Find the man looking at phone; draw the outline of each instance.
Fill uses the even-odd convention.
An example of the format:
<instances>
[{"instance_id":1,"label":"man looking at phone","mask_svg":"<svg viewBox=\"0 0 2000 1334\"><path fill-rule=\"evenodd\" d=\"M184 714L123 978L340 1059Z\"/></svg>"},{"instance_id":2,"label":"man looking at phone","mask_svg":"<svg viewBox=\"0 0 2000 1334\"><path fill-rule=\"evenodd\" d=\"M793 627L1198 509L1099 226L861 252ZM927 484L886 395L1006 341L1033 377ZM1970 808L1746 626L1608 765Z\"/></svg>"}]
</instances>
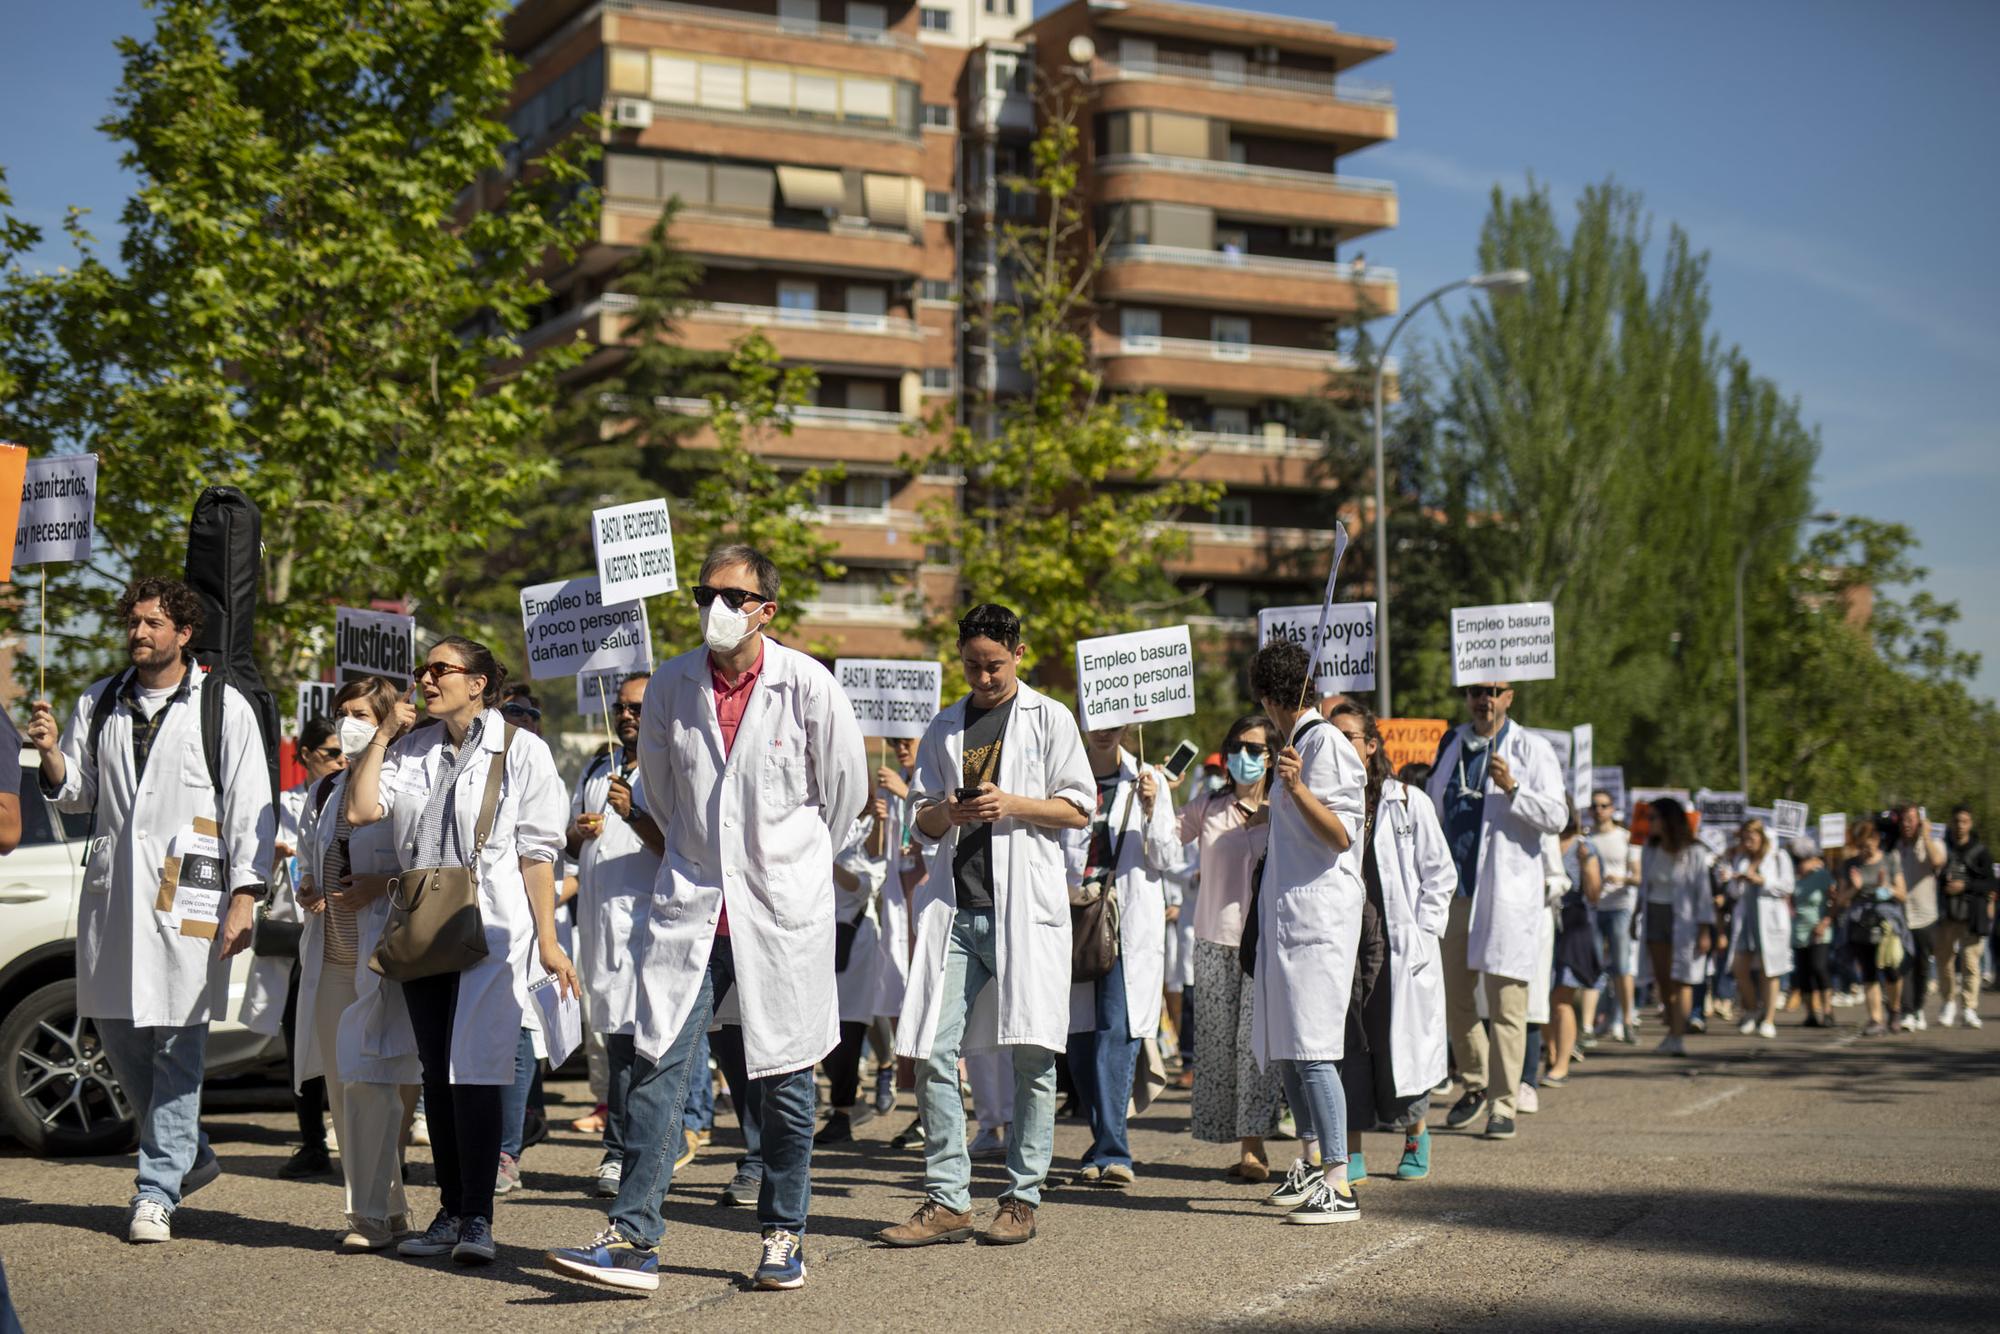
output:
<instances>
[{"instance_id":1,"label":"man looking at phone","mask_svg":"<svg viewBox=\"0 0 2000 1334\"><path fill-rule=\"evenodd\" d=\"M919 1102L925 1136L926 1199L909 1220L879 1234L887 1245L908 1247L966 1240L972 1236L971 1175L957 1065L961 1047L1009 1050L1015 1077L1014 1121L1007 1143L1008 1186L997 1217L980 1238L991 1245L1029 1241L1053 1148L1056 1055L1068 1042L1071 944L1063 831L1086 828L1098 794L1077 726L1068 710L1018 681L1019 664L1026 651L1019 618L1007 608L985 603L969 612L959 625L958 644L969 694L935 717L920 744L912 798L919 844L935 847L935 871L916 893L916 942L896 1051L920 1062Z\"/></svg>"}]
</instances>

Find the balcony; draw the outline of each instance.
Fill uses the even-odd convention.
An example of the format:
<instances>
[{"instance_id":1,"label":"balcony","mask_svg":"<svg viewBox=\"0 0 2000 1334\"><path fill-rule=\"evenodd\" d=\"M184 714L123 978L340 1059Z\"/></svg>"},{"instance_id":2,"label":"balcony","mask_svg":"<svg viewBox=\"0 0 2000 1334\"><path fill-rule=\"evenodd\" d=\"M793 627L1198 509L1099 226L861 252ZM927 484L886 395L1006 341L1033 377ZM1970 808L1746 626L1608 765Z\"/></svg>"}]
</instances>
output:
<instances>
[{"instance_id":1,"label":"balcony","mask_svg":"<svg viewBox=\"0 0 2000 1334\"><path fill-rule=\"evenodd\" d=\"M1212 208L1225 196L1230 215L1284 223L1336 227L1348 238L1397 225L1398 202L1394 183L1346 175L1247 165L1223 160L1128 153L1105 155L1094 160L1095 197L1098 202L1161 202Z\"/></svg>"},{"instance_id":2,"label":"balcony","mask_svg":"<svg viewBox=\"0 0 2000 1334\"><path fill-rule=\"evenodd\" d=\"M1394 269L1336 262L1283 258L1158 245L1119 245L1107 249L1097 291L1107 299L1318 316L1373 316L1395 310L1399 294Z\"/></svg>"},{"instance_id":3,"label":"balcony","mask_svg":"<svg viewBox=\"0 0 2000 1334\"><path fill-rule=\"evenodd\" d=\"M1176 454L1164 464L1164 471L1190 481L1219 482L1229 486L1271 488L1307 488L1320 484L1324 442L1300 437L1207 432L1189 432L1175 440Z\"/></svg>"},{"instance_id":4,"label":"balcony","mask_svg":"<svg viewBox=\"0 0 2000 1334\"><path fill-rule=\"evenodd\" d=\"M685 49L778 62L816 65L862 73L879 73L915 80L921 76L922 48L914 36L890 30L877 30L656 0L605 0L605 41Z\"/></svg>"},{"instance_id":5,"label":"balcony","mask_svg":"<svg viewBox=\"0 0 2000 1334\"><path fill-rule=\"evenodd\" d=\"M1296 70L1246 61L1240 72L1162 55L1152 60L1098 58L1090 71L1103 111L1166 109L1228 121L1232 124L1300 136L1323 136L1334 141L1339 151L1348 152L1396 137L1397 119L1391 90L1385 85L1325 76L1314 78Z\"/></svg>"},{"instance_id":6,"label":"balcony","mask_svg":"<svg viewBox=\"0 0 2000 1334\"><path fill-rule=\"evenodd\" d=\"M739 268L777 265L803 272L879 274L908 280L922 274L923 252L921 242L908 231L833 223L822 229L781 226L753 215L683 209L674 222L673 240L685 252L713 266ZM655 201L607 198L602 212L601 237L606 244L621 247L641 247L664 206ZM605 266L616 259L606 255Z\"/></svg>"},{"instance_id":7,"label":"balcony","mask_svg":"<svg viewBox=\"0 0 2000 1334\"><path fill-rule=\"evenodd\" d=\"M854 464L899 465L906 454L923 452L929 437L911 435L911 429L923 425L921 419L891 412L804 405L781 413L791 430L762 440L760 452L779 455L813 465ZM656 405L693 417L706 417L710 407L705 399L660 398ZM704 427L689 442L693 448L714 448L714 435Z\"/></svg>"},{"instance_id":8,"label":"balcony","mask_svg":"<svg viewBox=\"0 0 2000 1334\"><path fill-rule=\"evenodd\" d=\"M1323 392L1331 376L1358 373L1355 362L1334 351L1161 337L1124 338L1100 329L1095 333L1094 352L1103 365L1106 385L1112 389L1134 391L1156 387L1171 392L1219 394L1237 397L1291 398Z\"/></svg>"},{"instance_id":9,"label":"balcony","mask_svg":"<svg viewBox=\"0 0 2000 1334\"><path fill-rule=\"evenodd\" d=\"M843 559L916 564L922 560L924 550L922 517L915 511L886 508L870 508L846 506L824 506L814 510L810 516L822 528L824 536L838 544L838 556Z\"/></svg>"},{"instance_id":10,"label":"balcony","mask_svg":"<svg viewBox=\"0 0 2000 1334\"><path fill-rule=\"evenodd\" d=\"M1187 551L1167 563L1174 575L1213 578L1275 577L1304 579L1311 577L1312 551L1332 544L1328 530L1262 526L1239 526L1197 522L1176 522L1163 525L1166 529L1186 534L1189 540Z\"/></svg>"},{"instance_id":11,"label":"balcony","mask_svg":"<svg viewBox=\"0 0 2000 1334\"><path fill-rule=\"evenodd\" d=\"M715 302L690 311L684 321L684 345L694 350L725 351L751 329L761 330L771 340L784 360L830 369L902 370L921 364L925 331L915 321L898 317ZM629 308L631 299L607 294L607 311Z\"/></svg>"}]
</instances>

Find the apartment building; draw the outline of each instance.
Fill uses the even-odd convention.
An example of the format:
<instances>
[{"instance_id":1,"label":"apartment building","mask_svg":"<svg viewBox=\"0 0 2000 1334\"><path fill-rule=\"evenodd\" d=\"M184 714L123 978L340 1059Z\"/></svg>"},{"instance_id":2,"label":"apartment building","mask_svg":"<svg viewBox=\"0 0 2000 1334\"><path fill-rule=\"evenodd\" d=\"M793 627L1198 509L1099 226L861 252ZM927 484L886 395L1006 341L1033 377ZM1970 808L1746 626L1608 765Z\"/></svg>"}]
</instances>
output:
<instances>
[{"instance_id":1,"label":"apartment building","mask_svg":"<svg viewBox=\"0 0 2000 1334\"><path fill-rule=\"evenodd\" d=\"M868 657L927 651L907 639L914 618L889 596L910 580L939 599L953 595L952 571L927 562L917 513L926 502L956 498L956 478L904 470L901 459L924 452L923 421L968 420L1018 384L1019 370L985 340L964 293L1005 291L993 239L1007 219L1032 217L1036 201L1009 189L1050 95L1080 99L1092 227L1108 244L1093 342L1112 388L1160 387L1190 431L1175 467L1231 487L1216 513L1186 516L1192 547L1177 572L1230 625L1307 587L1286 553L1323 539L1311 492L1319 446L1290 434L1289 400L1321 390L1342 365L1327 341L1328 323L1394 310L1395 277L1346 253L1354 239L1395 223L1394 188L1339 172L1340 157L1395 134L1387 92L1347 80L1345 70L1392 47L1318 22L1158 0L1077 0L1034 20L1030 0L522 0L507 22L509 47L525 62L512 116L523 158L594 110L606 119L601 236L557 281L541 338L582 330L615 358L623 304L614 271L673 196L683 201L676 239L707 268L702 307L684 329L691 346L719 349L760 327L786 360L818 371L817 400L771 448L780 466L844 463L847 477L821 494L821 519L851 572L809 605L804 634Z\"/></svg>"}]
</instances>

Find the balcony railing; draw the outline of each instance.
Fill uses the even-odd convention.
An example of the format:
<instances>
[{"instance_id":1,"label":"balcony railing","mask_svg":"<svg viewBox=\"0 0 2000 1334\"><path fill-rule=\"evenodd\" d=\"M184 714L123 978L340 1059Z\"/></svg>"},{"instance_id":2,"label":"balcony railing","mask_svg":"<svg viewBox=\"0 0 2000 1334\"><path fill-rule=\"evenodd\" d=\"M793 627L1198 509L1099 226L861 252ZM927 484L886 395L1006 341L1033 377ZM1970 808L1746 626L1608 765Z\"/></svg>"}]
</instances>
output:
<instances>
[{"instance_id":1,"label":"balcony railing","mask_svg":"<svg viewBox=\"0 0 2000 1334\"><path fill-rule=\"evenodd\" d=\"M892 433L899 433L919 420L896 412L805 405L778 409L775 415L797 426L815 426ZM705 416L710 408L707 399L663 396L655 399L656 406L691 416Z\"/></svg>"},{"instance_id":2,"label":"balcony railing","mask_svg":"<svg viewBox=\"0 0 2000 1334\"><path fill-rule=\"evenodd\" d=\"M607 0L605 7L610 12L643 17L655 17L704 26L767 34L789 35L853 43L860 45L889 47L919 54L922 46L913 38L883 30L858 29L845 25L715 9L663 0Z\"/></svg>"},{"instance_id":3,"label":"balcony railing","mask_svg":"<svg viewBox=\"0 0 2000 1334\"><path fill-rule=\"evenodd\" d=\"M1258 433L1234 433L1191 431L1177 438L1175 443L1183 448L1203 452L1217 452L1247 454L1271 454L1291 456L1318 456L1324 448L1322 442L1308 438L1288 436L1268 436Z\"/></svg>"},{"instance_id":4,"label":"balcony railing","mask_svg":"<svg viewBox=\"0 0 2000 1334\"><path fill-rule=\"evenodd\" d=\"M1357 266L1347 262L1286 258L1194 248L1141 244L1109 246L1104 257L1105 263L1140 262L1201 266L1247 272L1262 272L1322 280L1344 280L1372 283L1394 283L1398 273L1392 268L1374 265Z\"/></svg>"},{"instance_id":5,"label":"balcony railing","mask_svg":"<svg viewBox=\"0 0 2000 1334\"><path fill-rule=\"evenodd\" d=\"M1113 339L1105 355L1193 358L1338 371L1354 371L1358 364L1343 354L1329 350L1164 337L1125 336Z\"/></svg>"},{"instance_id":6,"label":"balcony railing","mask_svg":"<svg viewBox=\"0 0 2000 1334\"><path fill-rule=\"evenodd\" d=\"M1170 521L1164 525L1167 529L1184 533L1192 540L1221 545L1266 546L1293 549L1332 539L1328 530L1258 525L1229 525L1196 521Z\"/></svg>"},{"instance_id":7,"label":"balcony railing","mask_svg":"<svg viewBox=\"0 0 2000 1334\"><path fill-rule=\"evenodd\" d=\"M1175 79L1212 85L1233 86L1303 94L1384 109L1394 107L1393 93L1389 85L1357 80L1337 79L1331 74L1316 77L1279 66L1248 62L1239 70L1220 70L1207 63L1184 63L1167 57L1137 60L1121 58L1099 60L1098 78L1112 80L1134 77Z\"/></svg>"},{"instance_id":8,"label":"balcony railing","mask_svg":"<svg viewBox=\"0 0 2000 1334\"><path fill-rule=\"evenodd\" d=\"M913 511L881 507L832 505L815 506L809 513L810 517L819 523L858 526L914 528L921 524L922 516Z\"/></svg>"},{"instance_id":9,"label":"balcony railing","mask_svg":"<svg viewBox=\"0 0 2000 1334\"><path fill-rule=\"evenodd\" d=\"M1383 196L1394 196L1398 187L1393 182L1342 174L1263 166L1216 159L1125 153L1104 155L1096 160L1097 170L1104 171L1125 168L1218 176L1232 180L1265 181L1273 184L1333 189Z\"/></svg>"},{"instance_id":10,"label":"balcony railing","mask_svg":"<svg viewBox=\"0 0 2000 1334\"><path fill-rule=\"evenodd\" d=\"M712 303L700 306L689 312L688 319L700 322L731 323L757 327L802 328L823 332L875 334L914 339L923 338L923 329L916 321L884 315L727 303ZM606 309L628 308L633 302L621 294L606 294ZM613 305L613 301L624 302L624 307Z\"/></svg>"},{"instance_id":11,"label":"balcony railing","mask_svg":"<svg viewBox=\"0 0 2000 1334\"><path fill-rule=\"evenodd\" d=\"M919 615L906 606L891 602L869 603L811 600L802 604L800 611L801 619L809 623L839 622L896 627L914 626L919 623Z\"/></svg>"}]
</instances>

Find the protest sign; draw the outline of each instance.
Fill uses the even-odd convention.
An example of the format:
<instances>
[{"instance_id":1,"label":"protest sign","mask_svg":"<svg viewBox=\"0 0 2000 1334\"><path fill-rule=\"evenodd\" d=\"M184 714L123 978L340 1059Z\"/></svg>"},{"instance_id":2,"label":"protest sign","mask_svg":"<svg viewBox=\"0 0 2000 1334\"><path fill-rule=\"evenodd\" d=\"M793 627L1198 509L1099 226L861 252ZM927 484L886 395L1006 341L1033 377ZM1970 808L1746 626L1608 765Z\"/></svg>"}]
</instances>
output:
<instances>
[{"instance_id":1,"label":"protest sign","mask_svg":"<svg viewBox=\"0 0 2000 1334\"><path fill-rule=\"evenodd\" d=\"M657 499L594 510L592 527L601 597L607 605L616 605L676 590L677 574L672 533L665 499Z\"/></svg>"},{"instance_id":2,"label":"protest sign","mask_svg":"<svg viewBox=\"0 0 2000 1334\"><path fill-rule=\"evenodd\" d=\"M1348 544L1349 536L1344 523L1336 523L1334 531L1334 544L1318 622L1318 631L1310 648L1311 654L1307 676L1309 681L1314 677L1323 650L1327 647L1338 575L1342 559Z\"/></svg>"},{"instance_id":3,"label":"protest sign","mask_svg":"<svg viewBox=\"0 0 2000 1334\"><path fill-rule=\"evenodd\" d=\"M294 737L301 735L307 722L314 717L333 718L335 710L335 696L340 688L339 683L323 682L303 682L297 684Z\"/></svg>"},{"instance_id":4,"label":"protest sign","mask_svg":"<svg viewBox=\"0 0 2000 1334\"><path fill-rule=\"evenodd\" d=\"M524 587L520 596L530 678L538 680L597 672L647 670L651 661L650 631L642 602L603 603L598 576L594 575Z\"/></svg>"},{"instance_id":5,"label":"protest sign","mask_svg":"<svg viewBox=\"0 0 2000 1334\"><path fill-rule=\"evenodd\" d=\"M1399 771L1409 763L1428 765L1433 762L1449 724L1443 719L1394 718L1377 720L1392 771Z\"/></svg>"},{"instance_id":6,"label":"protest sign","mask_svg":"<svg viewBox=\"0 0 2000 1334\"><path fill-rule=\"evenodd\" d=\"M1568 776L1571 801L1580 822L1587 822L1593 785L1594 725L1586 722L1570 729L1573 742Z\"/></svg>"},{"instance_id":7,"label":"protest sign","mask_svg":"<svg viewBox=\"0 0 2000 1334\"><path fill-rule=\"evenodd\" d=\"M576 708L581 716L592 716L606 713L610 702L616 700L622 682L634 669L615 668L609 670L578 673L575 678Z\"/></svg>"},{"instance_id":8,"label":"protest sign","mask_svg":"<svg viewBox=\"0 0 2000 1334\"><path fill-rule=\"evenodd\" d=\"M23 486L30 455L25 447L0 443L0 582L11 579L18 539L18 527L23 499Z\"/></svg>"},{"instance_id":9,"label":"protest sign","mask_svg":"<svg viewBox=\"0 0 2000 1334\"><path fill-rule=\"evenodd\" d=\"M1824 853L1831 853L1845 847L1847 842L1847 817L1845 813L1823 813L1818 819L1818 835L1821 848Z\"/></svg>"},{"instance_id":10,"label":"protest sign","mask_svg":"<svg viewBox=\"0 0 2000 1334\"><path fill-rule=\"evenodd\" d=\"M1088 731L1191 715L1196 712L1194 663L1188 626L1183 625L1079 641L1076 646L1079 707Z\"/></svg>"},{"instance_id":11,"label":"protest sign","mask_svg":"<svg viewBox=\"0 0 2000 1334\"><path fill-rule=\"evenodd\" d=\"M1774 817L1771 826L1774 837L1781 840L1801 837L1806 833L1809 811L1808 804L1780 799L1773 802Z\"/></svg>"},{"instance_id":12,"label":"protest sign","mask_svg":"<svg viewBox=\"0 0 2000 1334\"><path fill-rule=\"evenodd\" d=\"M21 500L13 549L14 567L89 560L92 550L94 503L97 487L98 458L93 454L47 455L26 461L21 487Z\"/></svg>"},{"instance_id":13,"label":"protest sign","mask_svg":"<svg viewBox=\"0 0 2000 1334\"><path fill-rule=\"evenodd\" d=\"M1727 836L1733 836L1749 817L1747 795L1740 791L1713 791L1705 788L1698 791L1694 802L1701 815L1703 827L1719 831Z\"/></svg>"},{"instance_id":14,"label":"protest sign","mask_svg":"<svg viewBox=\"0 0 2000 1334\"><path fill-rule=\"evenodd\" d=\"M1552 603L1537 602L1453 609L1452 615L1453 684L1457 686L1485 683L1514 683L1555 678L1554 619Z\"/></svg>"},{"instance_id":15,"label":"protest sign","mask_svg":"<svg viewBox=\"0 0 2000 1334\"><path fill-rule=\"evenodd\" d=\"M1314 678L1317 697L1370 691L1376 686L1375 603L1352 602L1326 605L1266 608L1257 613L1259 646L1281 639L1303 645L1315 658Z\"/></svg>"},{"instance_id":16,"label":"protest sign","mask_svg":"<svg viewBox=\"0 0 2000 1334\"><path fill-rule=\"evenodd\" d=\"M405 688L412 683L414 666L414 618L407 615L345 607L336 607L335 674L344 681L364 676L385 677Z\"/></svg>"},{"instance_id":17,"label":"protest sign","mask_svg":"<svg viewBox=\"0 0 2000 1334\"><path fill-rule=\"evenodd\" d=\"M1744 810L1745 823L1754 820L1762 824L1767 833L1771 831L1775 818L1775 809L1768 807L1746 806Z\"/></svg>"},{"instance_id":18,"label":"protest sign","mask_svg":"<svg viewBox=\"0 0 2000 1334\"><path fill-rule=\"evenodd\" d=\"M904 660L840 659L835 664L835 676L853 706L863 736L920 739L941 706L942 666L934 661Z\"/></svg>"},{"instance_id":19,"label":"protest sign","mask_svg":"<svg viewBox=\"0 0 2000 1334\"><path fill-rule=\"evenodd\" d=\"M1610 798L1614 809L1623 818L1627 813L1627 799L1623 766L1594 766L1590 771L1593 790L1604 790Z\"/></svg>"}]
</instances>

